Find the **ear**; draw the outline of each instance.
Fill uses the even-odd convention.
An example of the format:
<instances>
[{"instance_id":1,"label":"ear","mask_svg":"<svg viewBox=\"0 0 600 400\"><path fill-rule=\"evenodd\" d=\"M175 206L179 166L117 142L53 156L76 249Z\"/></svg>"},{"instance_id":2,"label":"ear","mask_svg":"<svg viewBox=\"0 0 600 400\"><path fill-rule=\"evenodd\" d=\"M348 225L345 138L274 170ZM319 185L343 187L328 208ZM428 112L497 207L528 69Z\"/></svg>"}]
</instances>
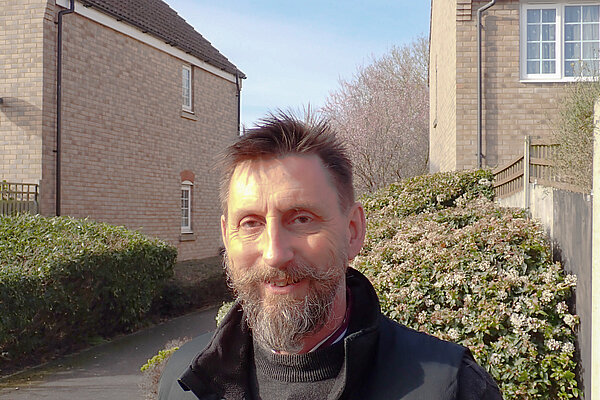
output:
<instances>
[{"instance_id":1,"label":"ear","mask_svg":"<svg viewBox=\"0 0 600 400\"><path fill-rule=\"evenodd\" d=\"M221 215L221 228L222 240L226 250L227 250L228 245L227 236L227 221L225 215Z\"/></svg>"},{"instance_id":2,"label":"ear","mask_svg":"<svg viewBox=\"0 0 600 400\"><path fill-rule=\"evenodd\" d=\"M362 205L357 201L351 208L349 214L349 236L348 259L351 260L360 252L364 243L366 231L366 221L364 211Z\"/></svg>"}]
</instances>

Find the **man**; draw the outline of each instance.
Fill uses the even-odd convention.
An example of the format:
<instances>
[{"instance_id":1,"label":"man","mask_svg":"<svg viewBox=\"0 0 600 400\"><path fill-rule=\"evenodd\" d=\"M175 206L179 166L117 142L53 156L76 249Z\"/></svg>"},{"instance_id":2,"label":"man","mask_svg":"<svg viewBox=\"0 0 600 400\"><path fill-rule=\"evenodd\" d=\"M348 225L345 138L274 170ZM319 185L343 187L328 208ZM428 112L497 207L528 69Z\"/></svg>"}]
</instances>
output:
<instances>
[{"instance_id":1,"label":"man","mask_svg":"<svg viewBox=\"0 0 600 400\"><path fill-rule=\"evenodd\" d=\"M362 205L354 200L351 164L342 145L325 122L314 120L302 121L282 113L268 118L229 148L224 159L225 172L221 192L223 214L221 218L222 237L226 250L226 271L238 300L210 339L199 337L173 355L161 379L159 399L454 399L501 399L497 386L486 372L476 364L467 349L406 328L384 317L380 312L377 296L368 280L347 265L360 251L364 240L366 225Z\"/></svg>"}]
</instances>

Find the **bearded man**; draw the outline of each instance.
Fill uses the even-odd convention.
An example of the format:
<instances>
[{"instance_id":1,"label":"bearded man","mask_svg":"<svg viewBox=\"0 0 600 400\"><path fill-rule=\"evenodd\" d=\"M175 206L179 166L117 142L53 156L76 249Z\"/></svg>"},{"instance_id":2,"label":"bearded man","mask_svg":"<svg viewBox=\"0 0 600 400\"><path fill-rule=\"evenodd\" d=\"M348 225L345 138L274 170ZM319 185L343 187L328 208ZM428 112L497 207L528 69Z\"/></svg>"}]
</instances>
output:
<instances>
[{"instance_id":1,"label":"bearded man","mask_svg":"<svg viewBox=\"0 0 600 400\"><path fill-rule=\"evenodd\" d=\"M382 315L374 289L363 275L349 267L349 263L360 251L364 241L366 226L363 208L354 198L351 163L343 146L325 122L313 119L305 121L283 113L268 117L228 149L225 155L221 194L223 214L221 218L222 237L226 250L226 272L238 300L210 339L200 337L185 345L171 357L161 379L159 399L382 399L401 399L496 400L502 398L492 378L475 362L467 349L406 328Z\"/></svg>"}]
</instances>

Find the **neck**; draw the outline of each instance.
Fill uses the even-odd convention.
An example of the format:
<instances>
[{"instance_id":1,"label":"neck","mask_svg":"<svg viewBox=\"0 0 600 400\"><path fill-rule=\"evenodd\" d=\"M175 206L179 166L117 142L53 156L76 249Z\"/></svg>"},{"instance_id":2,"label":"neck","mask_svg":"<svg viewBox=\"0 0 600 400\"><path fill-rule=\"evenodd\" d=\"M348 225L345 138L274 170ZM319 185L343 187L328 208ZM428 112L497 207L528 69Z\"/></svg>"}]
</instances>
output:
<instances>
[{"instance_id":1,"label":"neck","mask_svg":"<svg viewBox=\"0 0 600 400\"><path fill-rule=\"evenodd\" d=\"M347 303L345 278L338 288L334 299L334 303L330 317L327 323L319 330L306 336L302 340L302 348L296 353L299 354L307 353L312 350L312 349L331 335L342 325L346 312ZM285 352L281 352L281 354L290 354Z\"/></svg>"}]
</instances>

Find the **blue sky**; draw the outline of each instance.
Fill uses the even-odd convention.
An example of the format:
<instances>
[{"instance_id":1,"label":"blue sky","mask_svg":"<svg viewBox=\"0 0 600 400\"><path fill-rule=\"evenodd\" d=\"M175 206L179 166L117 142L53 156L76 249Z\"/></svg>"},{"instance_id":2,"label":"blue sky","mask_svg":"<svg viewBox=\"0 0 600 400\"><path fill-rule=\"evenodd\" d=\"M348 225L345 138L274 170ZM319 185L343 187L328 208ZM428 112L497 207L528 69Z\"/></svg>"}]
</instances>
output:
<instances>
[{"instance_id":1,"label":"blue sky","mask_svg":"<svg viewBox=\"0 0 600 400\"><path fill-rule=\"evenodd\" d=\"M242 122L248 127L269 111L277 109L298 109L309 104L316 108L321 106L329 93L337 88L339 78L349 79L358 66L369 62L372 57L384 54L391 46L409 43L415 36L429 34L430 0L375 0L369 1L343 0L333 1L325 0L283 1L267 0L259 1L237 0L218 1L198 0L167 0L170 6L208 40L233 63L248 76L243 82L242 97Z\"/></svg>"}]
</instances>

